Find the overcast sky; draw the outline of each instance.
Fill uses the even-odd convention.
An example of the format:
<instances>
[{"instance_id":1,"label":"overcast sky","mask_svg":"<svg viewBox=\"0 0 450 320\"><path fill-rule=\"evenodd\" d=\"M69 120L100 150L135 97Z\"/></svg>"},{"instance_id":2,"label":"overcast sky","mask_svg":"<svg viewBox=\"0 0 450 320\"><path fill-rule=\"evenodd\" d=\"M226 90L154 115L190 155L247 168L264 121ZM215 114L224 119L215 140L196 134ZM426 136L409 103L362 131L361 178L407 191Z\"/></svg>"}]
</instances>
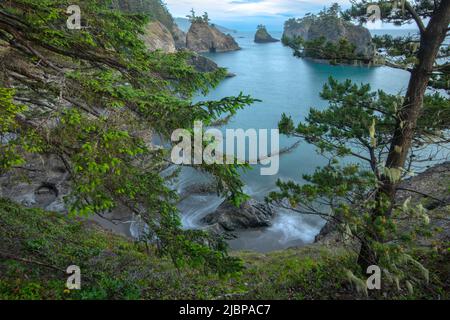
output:
<instances>
[{"instance_id":1,"label":"overcast sky","mask_svg":"<svg viewBox=\"0 0 450 320\"><path fill-rule=\"evenodd\" d=\"M266 24L270 30L282 30L284 22L289 18L294 17L303 17L307 12L315 13L321 10L324 6L328 6L335 2L340 3L345 8L349 7L351 1L347 0L165 0L173 16L178 17L184 17L188 14L192 7L200 15L206 11L209 15L213 22L232 28L244 30L253 30L259 24ZM381 24L371 27L380 28Z\"/></svg>"}]
</instances>

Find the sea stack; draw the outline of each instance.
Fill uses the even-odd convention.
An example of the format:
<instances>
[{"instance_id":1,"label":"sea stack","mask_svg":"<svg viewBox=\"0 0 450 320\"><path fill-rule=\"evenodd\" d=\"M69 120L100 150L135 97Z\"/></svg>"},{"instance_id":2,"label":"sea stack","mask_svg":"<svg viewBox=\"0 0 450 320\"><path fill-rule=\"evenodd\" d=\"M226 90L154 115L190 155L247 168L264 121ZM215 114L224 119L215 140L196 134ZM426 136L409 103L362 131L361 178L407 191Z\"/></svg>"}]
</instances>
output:
<instances>
[{"instance_id":1,"label":"sea stack","mask_svg":"<svg viewBox=\"0 0 450 320\"><path fill-rule=\"evenodd\" d=\"M268 32L265 26L263 25L259 25L257 28L257 33L256 31L254 42L257 43L269 43L276 42L280 41L280 40L273 38Z\"/></svg>"}]
</instances>

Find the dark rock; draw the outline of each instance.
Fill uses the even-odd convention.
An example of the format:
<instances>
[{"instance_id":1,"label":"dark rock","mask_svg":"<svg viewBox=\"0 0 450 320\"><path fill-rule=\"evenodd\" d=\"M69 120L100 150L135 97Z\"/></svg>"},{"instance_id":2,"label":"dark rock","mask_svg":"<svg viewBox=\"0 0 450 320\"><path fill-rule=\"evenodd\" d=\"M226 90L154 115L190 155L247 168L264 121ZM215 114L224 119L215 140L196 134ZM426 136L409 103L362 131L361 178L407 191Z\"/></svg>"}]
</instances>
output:
<instances>
[{"instance_id":1,"label":"dark rock","mask_svg":"<svg viewBox=\"0 0 450 320\"><path fill-rule=\"evenodd\" d=\"M145 29L145 33L140 37L144 42L146 46L150 51L161 50L168 53L174 53L176 50L176 46L175 41L172 34L161 22L157 21L152 21L147 25Z\"/></svg>"},{"instance_id":2,"label":"dark rock","mask_svg":"<svg viewBox=\"0 0 450 320\"><path fill-rule=\"evenodd\" d=\"M271 226L271 222L275 214L275 212L271 206L253 200L249 200L237 208L232 204L227 201L223 202L215 212L208 215L201 221L211 226L217 225L213 228L216 230L220 226L221 229L228 232L233 231L265 227Z\"/></svg>"},{"instance_id":3,"label":"dark rock","mask_svg":"<svg viewBox=\"0 0 450 320\"><path fill-rule=\"evenodd\" d=\"M256 31L254 42L257 43L266 43L279 42L280 40L274 38L268 33L267 29L263 26L259 26L257 32Z\"/></svg>"},{"instance_id":4,"label":"dark rock","mask_svg":"<svg viewBox=\"0 0 450 320\"><path fill-rule=\"evenodd\" d=\"M190 50L200 53L205 52L222 52L239 50L241 48L239 46L231 35L226 35L220 31L215 27L203 22L194 22L191 26L187 34L186 39L186 47Z\"/></svg>"}]
</instances>

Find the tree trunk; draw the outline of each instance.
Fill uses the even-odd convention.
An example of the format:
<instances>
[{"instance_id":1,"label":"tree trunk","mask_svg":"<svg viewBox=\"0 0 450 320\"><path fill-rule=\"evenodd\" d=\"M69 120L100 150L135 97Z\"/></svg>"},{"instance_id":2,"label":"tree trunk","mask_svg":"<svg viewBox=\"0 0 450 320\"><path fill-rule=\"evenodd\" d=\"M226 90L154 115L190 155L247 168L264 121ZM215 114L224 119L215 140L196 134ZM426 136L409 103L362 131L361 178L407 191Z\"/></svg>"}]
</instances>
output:
<instances>
[{"instance_id":1,"label":"tree trunk","mask_svg":"<svg viewBox=\"0 0 450 320\"><path fill-rule=\"evenodd\" d=\"M422 111L423 107L424 98L437 56L442 44L445 39L450 21L450 0L442 0L439 7L436 12L432 17L425 31L421 34L420 45L420 49L418 55L418 60L412 72L408 88L402 108L398 113L398 118L389 153L386 163L386 168L391 169L403 169L412 144L414 133L417 125L417 121ZM393 182L386 176L384 176L377 195L378 207L373 211L372 222L381 216L389 216L391 211L380 208L382 199L390 200L391 207L395 200L398 182ZM359 265L365 270L369 265L377 263L376 255L370 247L370 242L365 239L362 244L358 261ZM372 234L371 238L378 241L377 234Z\"/></svg>"}]
</instances>

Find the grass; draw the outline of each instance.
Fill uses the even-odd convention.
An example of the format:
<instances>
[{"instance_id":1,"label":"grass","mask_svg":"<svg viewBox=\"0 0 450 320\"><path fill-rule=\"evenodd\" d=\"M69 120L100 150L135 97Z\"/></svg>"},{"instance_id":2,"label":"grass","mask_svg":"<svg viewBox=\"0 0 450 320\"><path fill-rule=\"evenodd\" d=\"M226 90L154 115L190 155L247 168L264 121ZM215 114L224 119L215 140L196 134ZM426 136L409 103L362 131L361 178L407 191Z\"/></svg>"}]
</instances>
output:
<instances>
[{"instance_id":1,"label":"grass","mask_svg":"<svg viewBox=\"0 0 450 320\"><path fill-rule=\"evenodd\" d=\"M31 299L251 299L365 299L363 295L358 294L346 278L346 271L351 270L358 275L354 254L343 248L314 245L265 254L246 252L232 253L244 261L245 269L241 274L222 277L188 268L177 270L168 259L161 257L151 248L105 231L94 225L37 209L25 209L6 200L0 200L0 299L26 300ZM430 269L431 277L430 284L418 287L413 294L404 291L390 290L387 296L378 293L370 298L417 299L448 298L448 285L449 273L448 252L444 255L426 250L414 253ZM82 290L66 290L67 275L64 271L71 265L77 265L81 268L82 280Z\"/></svg>"}]
</instances>

